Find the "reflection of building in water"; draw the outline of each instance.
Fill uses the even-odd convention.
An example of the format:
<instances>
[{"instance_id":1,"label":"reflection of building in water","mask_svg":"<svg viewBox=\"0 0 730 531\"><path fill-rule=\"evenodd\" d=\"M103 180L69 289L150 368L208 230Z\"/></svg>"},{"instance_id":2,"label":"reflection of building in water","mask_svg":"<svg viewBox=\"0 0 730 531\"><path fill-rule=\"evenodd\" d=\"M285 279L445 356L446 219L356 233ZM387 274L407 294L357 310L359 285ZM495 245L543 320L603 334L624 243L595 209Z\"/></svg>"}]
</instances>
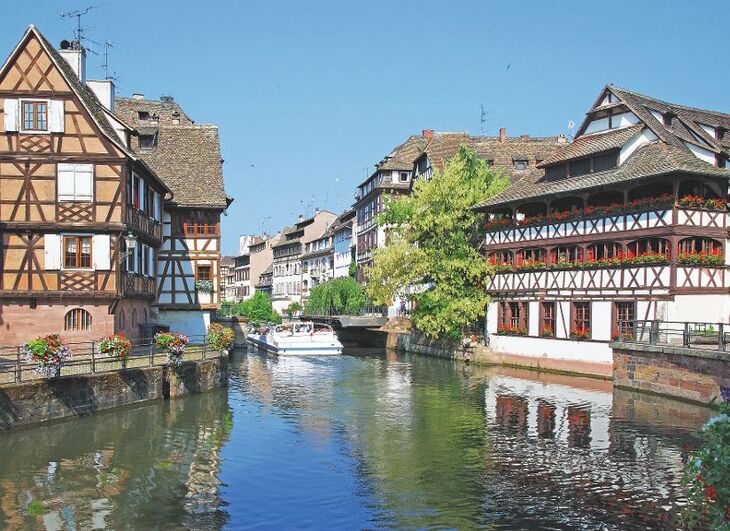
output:
<instances>
[{"instance_id":1,"label":"reflection of building in water","mask_svg":"<svg viewBox=\"0 0 730 531\"><path fill-rule=\"evenodd\" d=\"M612 391L610 383L600 390L601 383L588 381L581 387L582 379L571 379L568 386L564 377L541 375L540 381L501 374L489 375L485 388L485 413L491 436L492 453L490 461L502 483L498 487L506 492L505 499L508 504L517 496L529 496L536 505L546 505L536 509L538 514L549 507L565 507L566 516L590 515L598 522L625 513L640 519L669 518L668 509L677 506L683 495L681 479L683 443L692 440L693 434L710 413L703 407L680 404L675 407L685 409L684 418L694 417L682 430L682 421L667 415L651 415L651 401L658 399L623 390ZM662 410L673 406L662 399Z\"/></svg>"}]
</instances>

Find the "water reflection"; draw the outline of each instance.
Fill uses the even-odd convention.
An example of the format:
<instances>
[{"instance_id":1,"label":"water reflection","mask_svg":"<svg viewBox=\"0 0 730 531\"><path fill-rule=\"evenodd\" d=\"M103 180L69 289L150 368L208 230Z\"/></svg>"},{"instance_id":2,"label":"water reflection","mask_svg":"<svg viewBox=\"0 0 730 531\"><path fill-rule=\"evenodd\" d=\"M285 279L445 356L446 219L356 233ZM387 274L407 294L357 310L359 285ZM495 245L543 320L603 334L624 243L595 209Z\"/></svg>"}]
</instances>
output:
<instances>
[{"instance_id":1,"label":"water reflection","mask_svg":"<svg viewBox=\"0 0 730 531\"><path fill-rule=\"evenodd\" d=\"M225 514L221 509L217 476L221 466L219 452L232 426L232 416L224 393L211 393L165 403L161 402L0 434L0 454L4 456L0 462L0 527L12 529L81 529L179 527L213 529L225 524Z\"/></svg>"},{"instance_id":2,"label":"water reflection","mask_svg":"<svg viewBox=\"0 0 730 531\"><path fill-rule=\"evenodd\" d=\"M410 528L589 529L673 528L677 504L681 503L680 474L685 443L695 443L692 434L711 414L704 408L613 388L608 382L497 368L483 368L430 358L403 356L390 352L350 351L350 355L325 358L278 358L251 352L233 355L230 390L137 407L0 435L0 463L0 527L61 529L102 528L368 528L405 527Z\"/></svg>"}]
</instances>

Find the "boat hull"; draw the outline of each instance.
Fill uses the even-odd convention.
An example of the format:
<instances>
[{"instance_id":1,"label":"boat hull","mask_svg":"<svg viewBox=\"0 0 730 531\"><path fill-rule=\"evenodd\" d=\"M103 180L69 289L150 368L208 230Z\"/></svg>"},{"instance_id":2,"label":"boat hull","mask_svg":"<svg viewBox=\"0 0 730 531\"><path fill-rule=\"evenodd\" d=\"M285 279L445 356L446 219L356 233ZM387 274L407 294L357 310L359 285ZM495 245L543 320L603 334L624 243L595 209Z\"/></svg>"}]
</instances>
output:
<instances>
[{"instance_id":1,"label":"boat hull","mask_svg":"<svg viewBox=\"0 0 730 531\"><path fill-rule=\"evenodd\" d=\"M312 355L316 356L333 355L340 355L342 352L342 346L336 338L333 342L304 341L272 343L266 335L249 335L247 339L253 345L268 352L279 355Z\"/></svg>"}]
</instances>

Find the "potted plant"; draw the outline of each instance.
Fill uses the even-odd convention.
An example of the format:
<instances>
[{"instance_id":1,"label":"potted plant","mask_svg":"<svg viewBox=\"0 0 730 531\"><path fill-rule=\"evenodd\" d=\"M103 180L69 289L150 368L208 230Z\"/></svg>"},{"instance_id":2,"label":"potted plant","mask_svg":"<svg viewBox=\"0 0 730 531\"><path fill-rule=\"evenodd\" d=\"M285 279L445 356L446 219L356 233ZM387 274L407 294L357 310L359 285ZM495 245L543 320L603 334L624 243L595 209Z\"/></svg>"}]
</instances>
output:
<instances>
[{"instance_id":1,"label":"potted plant","mask_svg":"<svg viewBox=\"0 0 730 531\"><path fill-rule=\"evenodd\" d=\"M553 329L551 325L547 325L545 326L544 326L541 332L541 336L543 337L547 337L549 338L554 337L555 334Z\"/></svg>"},{"instance_id":2,"label":"potted plant","mask_svg":"<svg viewBox=\"0 0 730 531\"><path fill-rule=\"evenodd\" d=\"M102 338L98 343L99 351L103 354L108 357L122 362L122 366L126 369L126 360L132 348L131 342L127 339L123 333L113 335Z\"/></svg>"},{"instance_id":3,"label":"potted plant","mask_svg":"<svg viewBox=\"0 0 730 531\"><path fill-rule=\"evenodd\" d=\"M216 350L220 352L221 354L226 355L230 346L231 346L234 340L234 333L232 329L224 327L218 323L211 323L208 328L208 332L206 338L206 343L212 346Z\"/></svg>"},{"instance_id":4,"label":"potted plant","mask_svg":"<svg viewBox=\"0 0 730 531\"><path fill-rule=\"evenodd\" d=\"M572 329L570 333L570 337L575 340L582 341L589 340L591 337L591 332L590 328L584 327L577 327Z\"/></svg>"},{"instance_id":5,"label":"potted plant","mask_svg":"<svg viewBox=\"0 0 730 531\"><path fill-rule=\"evenodd\" d=\"M213 282L210 280L197 280L194 285L196 290L205 293L213 293Z\"/></svg>"},{"instance_id":6,"label":"potted plant","mask_svg":"<svg viewBox=\"0 0 730 531\"><path fill-rule=\"evenodd\" d=\"M70 349L62 340L59 334L51 334L46 336L38 337L28 342L21 347L21 351L25 359L37 363L36 372L46 378L51 378L59 376L61 368L71 354Z\"/></svg>"},{"instance_id":7,"label":"potted plant","mask_svg":"<svg viewBox=\"0 0 730 531\"><path fill-rule=\"evenodd\" d=\"M182 362L182 358L186 350L189 341L188 337L178 332L171 331L169 332L159 332L154 336L154 340L157 347L161 349L167 350L169 363L174 366L179 366Z\"/></svg>"}]
</instances>

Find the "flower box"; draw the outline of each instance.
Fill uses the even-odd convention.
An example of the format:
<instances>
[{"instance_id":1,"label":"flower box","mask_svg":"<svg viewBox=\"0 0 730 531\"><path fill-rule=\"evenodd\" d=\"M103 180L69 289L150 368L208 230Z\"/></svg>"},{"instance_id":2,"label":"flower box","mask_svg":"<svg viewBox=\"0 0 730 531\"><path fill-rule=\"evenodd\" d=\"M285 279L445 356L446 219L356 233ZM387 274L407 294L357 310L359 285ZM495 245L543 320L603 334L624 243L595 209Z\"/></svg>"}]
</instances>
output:
<instances>
[{"instance_id":1,"label":"flower box","mask_svg":"<svg viewBox=\"0 0 730 531\"><path fill-rule=\"evenodd\" d=\"M528 332L526 327L506 325L499 325L497 331L497 335L518 336L527 336Z\"/></svg>"}]
</instances>

